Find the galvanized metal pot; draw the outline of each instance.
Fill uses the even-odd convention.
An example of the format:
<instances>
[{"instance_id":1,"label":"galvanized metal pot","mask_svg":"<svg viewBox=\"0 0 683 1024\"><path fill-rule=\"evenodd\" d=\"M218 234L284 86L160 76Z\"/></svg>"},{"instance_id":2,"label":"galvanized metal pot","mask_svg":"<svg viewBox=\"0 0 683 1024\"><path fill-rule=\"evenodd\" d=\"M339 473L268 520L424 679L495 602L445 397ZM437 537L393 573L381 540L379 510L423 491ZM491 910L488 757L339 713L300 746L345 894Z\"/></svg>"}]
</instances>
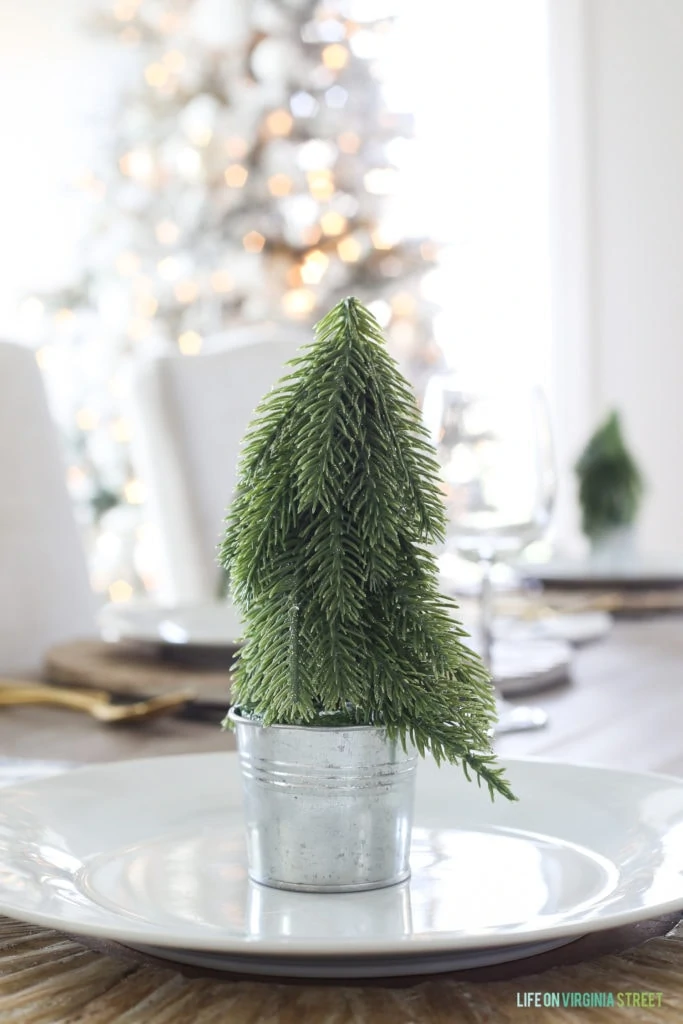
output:
<instances>
[{"instance_id":1,"label":"galvanized metal pot","mask_svg":"<svg viewBox=\"0 0 683 1024\"><path fill-rule=\"evenodd\" d=\"M324 727L277 725L265 727L233 708L228 715L235 727L242 771L249 871L252 880L278 888L314 892L337 892L373 889L396 884L410 877L409 856L417 756L414 751L405 752L400 742L388 739L384 730L372 726Z\"/></svg>"}]
</instances>

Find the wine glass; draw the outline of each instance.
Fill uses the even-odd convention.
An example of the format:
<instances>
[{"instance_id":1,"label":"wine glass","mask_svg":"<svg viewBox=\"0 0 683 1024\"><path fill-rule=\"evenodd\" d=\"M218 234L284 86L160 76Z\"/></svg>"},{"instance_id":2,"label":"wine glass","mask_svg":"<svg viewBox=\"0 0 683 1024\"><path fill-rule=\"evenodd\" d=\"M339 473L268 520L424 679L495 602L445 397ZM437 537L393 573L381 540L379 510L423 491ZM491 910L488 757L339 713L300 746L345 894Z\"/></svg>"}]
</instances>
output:
<instances>
[{"instance_id":1,"label":"wine glass","mask_svg":"<svg viewBox=\"0 0 683 1024\"><path fill-rule=\"evenodd\" d=\"M451 373L435 375L427 385L422 412L442 469L443 487L448 516L447 546L455 547L463 557L480 563L482 578L480 594L481 651L483 659L492 676L493 630L493 606L492 569L495 563L518 555L528 544L542 537L550 521L555 495L555 469L548 409L542 390L535 386L496 388L479 386ZM545 725L548 717L541 708L512 705L503 699L497 688L497 734L538 728Z\"/></svg>"}]
</instances>

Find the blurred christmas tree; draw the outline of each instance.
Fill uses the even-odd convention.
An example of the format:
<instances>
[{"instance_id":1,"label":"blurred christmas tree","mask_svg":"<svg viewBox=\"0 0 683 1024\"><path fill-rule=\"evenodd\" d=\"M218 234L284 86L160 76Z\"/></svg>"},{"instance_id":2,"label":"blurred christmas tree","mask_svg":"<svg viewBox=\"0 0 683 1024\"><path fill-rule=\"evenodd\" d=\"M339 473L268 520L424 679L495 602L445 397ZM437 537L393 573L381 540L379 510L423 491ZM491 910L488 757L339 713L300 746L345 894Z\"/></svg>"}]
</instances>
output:
<instances>
[{"instance_id":1,"label":"blurred christmas tree","mask_svg":"<svg viewBox=\"0 0 683 1024\"><path fill-rule=\"evenodd\" d=\"M634 524L640 507L644 486L640 470L624 441L620 420L617 412L613 411L591 436L575 467L579 483L579 499L582 515L582 528L585 535L594 543L614 531Z\"/></svg>"},{"instance_id":2,"label":"blurred christmas tree","mask_svg":"<svg viewBox=\"0 0 683 1024\"><path fill-rule=\"evenodd\" d=\"M74 355L70 402L64 418L74 432L70 475L74 491L99 519L112 555L96 569L96 584L117 599L126 598L142 578L151 585L141 512L145 489L134 477L128 454L130 428L122 409L130 366L146 353L177 351L191 357L226 327L269 319L311 323L349 292L365 300L386 331L395 357L416 386L441 358L431 336L432 309L415 286L436 257L432 243L403 237L391 198L396 189L402 148L410 145L411 117L387 109L382 83L383 53L391 38L390 4L367 0L118 0L99 22L139 59L139 82L123 99L108 165L83 181L99 209L87 246L82 279L66 292L49 298L61 331L53 343L70 344ZM122 551L121 536L134 538Z\"/></svg>"}]
</instances>

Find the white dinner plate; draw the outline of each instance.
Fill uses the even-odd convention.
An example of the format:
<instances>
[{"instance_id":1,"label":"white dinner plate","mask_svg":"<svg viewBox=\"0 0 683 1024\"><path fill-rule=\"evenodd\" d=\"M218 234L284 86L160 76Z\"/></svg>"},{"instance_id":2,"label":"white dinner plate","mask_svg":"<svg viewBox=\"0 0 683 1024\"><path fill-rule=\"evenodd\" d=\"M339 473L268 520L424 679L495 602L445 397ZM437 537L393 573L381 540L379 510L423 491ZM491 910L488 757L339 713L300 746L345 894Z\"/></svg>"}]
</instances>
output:
<instances>
[{"instance_id":1,"label":"white dinner plate","mask_svg":"<svg viewBox=\"0 0 683 1024\"><path fill-rule=\"evenodd\" d=\"M102 638L109 642L129 641L157 645L177 645L225 648L233 648L238 644L242 630L241 620L236 608L229 600L172 606L160 606L145 601L107 604L99 613L99 621Z\"/></svg>"},{"instance_id":2,"label":"white dinner plate","mask_svg":"<svg viewBox=\"0 0 683 1024\"><path fill-rule=\"evenodd\" d=\"M556 559L543 563L519 563L515 568L525 577L537 580L545 585L602 588L650 588L683 586L683 561L680 556L667 558L662 557L636 556L620 561L607 561L589 556L583 559Z\"/></svg>"},{"instance_id":3,"label":"white dinner plate","mask_svg":"<svg viewBox=\"0 0 683 1024\"><path fill-rule=\"evenodd\" d=\"M510 638L499 639L497 629L492 647L492 676L503 697L512 697L523 693L538 692L569 680L571 676L572 650L568 643L556 640L536 639L514 635ZM480 640L474 632L465 641L475 652L480 653Z\"/></svg>"},{"instance_id":4,"label":"white dinner plate","mask_svg":"<svg viewBox=\"0 0 683 1024\"><path fill-rule=\"evenodd\" d=\"M408 956L382 957L363 955L359 957L291 957L239 956L203 951L179 950L150 946L127 946L145 954L176 963L216 971L270 977L300 978L309 980L326 979L338 979L387 978L418 974L425 975L476 969L524 960L570 944L575 939L565 938L550 942L521 944L461 951L453 951L432 955L416 952Z\"/></svg>"},{"instance_id":5,"label":"white dinner plate","mask_svg":"<svg viewBox=\"0 0 683 1024\"><path fill-rule=\"evenodd\" d=\"M272 973L272 959L328 969L330 977L351 976L360 957L380 963L400 957L402 974L423 973L431 958L456 964L463 954L509 947L513 959L521 946L569 941L588 933L641 920L683 908L683 779L535 760L503 760L519 802L493 801L455 767L440 767L429 759L419 766L410 882L371 892L332 895L285 892L251 883L246 874L238 756L227 753L155 758L94 766L0 791L0 913L55 929L165 951L170 960L209 952L241 964L241 970Z\"/></svg>"},{"instance_id":6,"label":"white dinner plate","mask_svg":"<svg viewBox=\"0 0 683 1024\"><path fill-rule=\"evenodd\" d=\"M540 640L558 641L578 646L604 638L612 629L613 619L609 614L599 611L592 611L572 614L558 613L527 619L507 615L498 617L494 624L494 634L497 639L513 642L526 642Z\"/></svg>"}]
</instances>

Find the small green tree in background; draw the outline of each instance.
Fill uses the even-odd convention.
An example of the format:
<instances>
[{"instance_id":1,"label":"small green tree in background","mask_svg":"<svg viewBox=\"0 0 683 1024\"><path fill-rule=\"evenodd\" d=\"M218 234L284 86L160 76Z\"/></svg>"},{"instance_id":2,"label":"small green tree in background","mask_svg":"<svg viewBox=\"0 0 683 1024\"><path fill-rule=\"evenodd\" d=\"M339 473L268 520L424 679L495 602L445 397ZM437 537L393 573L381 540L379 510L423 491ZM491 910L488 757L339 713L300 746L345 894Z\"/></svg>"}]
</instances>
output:
<instances>
[{"instance_id":1,"label":"small green tree in background","mask_svg":"<svg viewBox=\"0 0 683 1024\"><path fill-rule=\"evenodd\" d=\"M643 479L638 466L625 444L618 413L613 411L591 437L574 468L579 482L579 498L582 514L582 530L593 542L616 528L630 526L635 522L640 506L643 493Z\"/></svg>"},{"instance_id":2,"label":"small green tree in background","mask_svg":"<svg viewBox=\"0 0 683 1024\"><path fill-rule=\"evenodd\" d=\"M220 559L229 577L231 593L244 618L244 644L238 656L234 676L234 699L243 711L260 717L264 724L367 724L385 727L389 735L413 742L419 751L461 766L494 791L515 799L491 750L490 731L495 720L495 699L484 664L461 640L466 634L450 613L458 606L438 592L436 559L428 546L444 538L446 518L440 490L439 469L412 392L387 352L379 324L357 299L347 297L316 325L316 340L291 362L292 372L261 401L245 439L236 492L227 517Z\"/></svg>"}]
</instances>

